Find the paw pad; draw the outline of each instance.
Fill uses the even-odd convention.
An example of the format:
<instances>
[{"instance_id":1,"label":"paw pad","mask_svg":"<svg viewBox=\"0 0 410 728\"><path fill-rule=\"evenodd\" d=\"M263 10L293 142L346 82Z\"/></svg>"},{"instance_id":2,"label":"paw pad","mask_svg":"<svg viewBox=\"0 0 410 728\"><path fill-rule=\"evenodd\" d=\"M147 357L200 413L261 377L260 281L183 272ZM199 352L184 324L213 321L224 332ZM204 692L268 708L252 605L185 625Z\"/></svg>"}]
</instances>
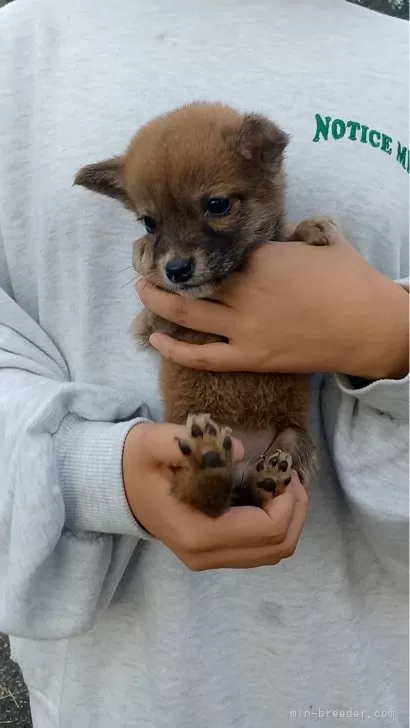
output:
<instances>
[{"instance_id":1,"label":"paw pad","mask_svg":"<svg viewBox=\"0 0 410 728\"><path fill-rule=\"evenodd\" d=\"M213 421L209 415L206 414L202 415L191 415L187 421L187 434L185 438L178 440L179 449L183 455L189 458L191 466L197 470L216 469L221 469L226 468L230 470L232 466L232 450L233 444L230 436L231 430L228 428L221 428Z\"/></svg>"},{"instance_id":2,"label":"paw pad","mask_svg":"<svg viewBox=\"0 0 410 728\"><path fill-rule=\"evenodd\" d=\"M290 484L291 480L290 472L292 465L292 457L286 452L281 450L277 450L270 456L260 458L255 465L252 479L253 485L257 490L261 490L272 495L277 495L281 494L286 486Z\"/></svg>"}]
</instances>

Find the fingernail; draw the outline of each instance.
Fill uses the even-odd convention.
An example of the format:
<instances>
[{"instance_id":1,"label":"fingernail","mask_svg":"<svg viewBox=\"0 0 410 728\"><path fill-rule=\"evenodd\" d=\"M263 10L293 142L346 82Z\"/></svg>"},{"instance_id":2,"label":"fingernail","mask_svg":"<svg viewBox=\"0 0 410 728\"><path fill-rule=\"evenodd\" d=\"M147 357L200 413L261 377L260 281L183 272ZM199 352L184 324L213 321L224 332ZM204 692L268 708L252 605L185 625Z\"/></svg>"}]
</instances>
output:
<instances>
[{"instance_id":1,"label":"fingernail","mask_svg":"<svg viewBox=\"0 0 410 728\"><path fill-rule=\"evenodd\" d=\"M154 333L149 337L149 341L151 345L155 348L157 348L159 343L158 340L159 339L158 335Z\"/></svg>"},{"instance_id":2,"label":"fingernail","mask_svg":"<svg viewBox=\"0 0 410 728\"><path fill-rule=\"evenodd\" d=\"M143 280L138 280L136 284L136 289L138 293L141 293L144 287L144 283Z\"/></svg>"},{"instance_id":3,"label":"fingernail","mask_svg":"<svg viewBox=\"0 0 410 728\"><path fill-rule=\"evenodd\" d=\"M232 438L233 442L234 450L234 454L235 460L237 460L241 461L243 458L245 453L243 444L240 440L236 438Z\"/></svg>"}]
</instances>

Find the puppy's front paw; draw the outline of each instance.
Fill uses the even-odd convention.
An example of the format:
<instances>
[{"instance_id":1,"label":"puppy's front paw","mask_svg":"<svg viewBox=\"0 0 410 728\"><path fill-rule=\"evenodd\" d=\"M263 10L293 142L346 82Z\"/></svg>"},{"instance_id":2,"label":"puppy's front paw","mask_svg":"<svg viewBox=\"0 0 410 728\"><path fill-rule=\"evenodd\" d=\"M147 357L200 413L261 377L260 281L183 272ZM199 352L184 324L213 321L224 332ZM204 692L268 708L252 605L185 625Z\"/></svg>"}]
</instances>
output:
<instances>
[{"instance_id":1,"label":"puppy's front paw","mask_svg":"<svg viewBox=\"0 0 410 728\"><path fill-rule=\"evenodd\" d=\"M292 237L295 240L304 242L310 245L319 246L325 246L332 245L336 240L339 230L335 222L329 218L323 217L315 217L303 221L298 225L294 234Z\"/></svg>"},{"instance_id":2,"label":"puppy's front paw","mask_svg":"<svg viewBox=\"0 0 410 728\"><path fill-rule=\"evenodd\" d=\"M229 506L232 489L232 475L233 465L231 432L229 428L220 427L206 414L188 416L186 437L178 439L179 448L185 458L187 466L175 472L174 482L172 492L182 501L212 517L216 517L222 514Z\"/></svg>"},{"instance_id":3,"label":"puppy's front paw","mask_svg":"<svg viewBox=\"0 0 410 728\"><path fill-rule=\"evenodd\" d=\"M132 257L132 264L135 271L142 276L146 276L151 270L153 262L151 248L147 236L142 237L133 242Z\"/></svg>"},{"instance_id":4,"label":"puppy's front paw","mask_svg":"<svg viewBox=\"0 0 410 728\"><path fill-rule=\"evenodd\" d=\"M146 347L150 346L149 342L149 338L155 330L155 319L153 314L146 309L143 309L134 319L131 326L131 333L133 337L141 347Z\"/></svg>"}]
</instances>

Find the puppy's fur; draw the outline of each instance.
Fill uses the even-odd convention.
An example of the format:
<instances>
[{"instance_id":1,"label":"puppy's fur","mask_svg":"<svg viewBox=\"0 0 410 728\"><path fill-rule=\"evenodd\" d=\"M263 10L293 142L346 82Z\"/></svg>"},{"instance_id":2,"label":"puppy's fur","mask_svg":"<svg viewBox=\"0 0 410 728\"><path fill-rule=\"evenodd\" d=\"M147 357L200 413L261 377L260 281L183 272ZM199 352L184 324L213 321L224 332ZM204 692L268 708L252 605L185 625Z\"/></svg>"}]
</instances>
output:
<instances>
[{"instance_id":1,"label":"puppy's fur","mask_svg":"<svg viewBox=\"0 0 410 728\"><path fill-rule=\"evenodd\" d=\"M77 174L75 183L117 199L147 225L148 233L134 243L133 262L135 270L159 286L182 296L211 297L219 284L244 266L253 250L271 240L284 241L284 190L283 157L289 138L275 123L260 115L239 113L229 107L217 104L198 103L188 105L156 118L139 130L123 155L84 167ZM213 517L218 516L231 505L249 504L263 507L267 500L281 493L290 481L292 468L297 471L303 483L307 484L315 466L315 451L306 428L307 380L305 376L246 373L219 373L191 370L166 360L161 361L160 385L166 421L187 425L186 438L178 442L187 464L174 473L173 493L183 501ZM133 327L136 338L146 346L151 332L162 331L185 341L203 343L220 339L172 324L144 310ZM301 222L292 238L323 246L331 243L335 230L333 223L325 218ZM235 467L232 462L232 432L244 441L246 456L242 465ZM188 268L175 276L168 268L185 261Z\"/></svg>"}]
</instances>

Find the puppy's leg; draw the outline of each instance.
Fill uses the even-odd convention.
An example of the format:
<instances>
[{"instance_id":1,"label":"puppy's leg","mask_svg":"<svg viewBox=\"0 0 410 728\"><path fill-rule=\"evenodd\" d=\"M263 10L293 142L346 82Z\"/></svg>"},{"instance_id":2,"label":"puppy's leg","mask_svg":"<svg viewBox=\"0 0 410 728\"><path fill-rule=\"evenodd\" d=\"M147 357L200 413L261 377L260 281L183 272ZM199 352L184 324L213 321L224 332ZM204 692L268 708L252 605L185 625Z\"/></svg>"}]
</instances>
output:
<instances>
[{"instance_id":1,"label":"puppy's leg","mask_svg":"<svg viewBox=\"0 0 410 728\"><path fill-rule=\"evenodd\" d=\"M131 332L134 339L143 347L149 346L149 338L155 330L155 326L154 325L155 319L153 315L150 311L143 309L134 319L131 326Z\"/></svg>"},{"instance_id":2,"label":"puppy's leg","mask_svg":"<svg viewBox=\"0 0 410 728\"><path fill-rule=\"evenodd\" d=\"M145 278L155 285L159 285L160 281L158 275L153 268L152 246L147 239L147 235L134 242L133 246L132 263L134 270L141 276ZM131 327L131 332L134 338L143 346L149 346L149 336L157 330L166 330L167 323L146 309L143 309L135 318Z\"/></svg>"},{"instance_id":3,"label":"puppy's leg","mask_svg":"<svg viewBox=\"0 0 410 728\"><path fill-rule=\"evenodd\" d=\"M325 246L334 244L338 234L338 227L334 221L329 218L323 217L316 217L304 220L297 226L295 231L291 236L292 240L304 242L310 245L319 246Z\"/></svg>"},{"instance_id":4,"label":"puppy's leg","mask_svg":"<svg viewBox=\"0 0 410 728\"><path fill-rule=\"evenodd\" d=\"M303 486L308 486L309 482L317 467L317 458L315 448L307 431L300 427L288 426L282 429L275 439L269 452L257 460L249 473L244 483L235 490L232 501L232 505L251 505L262 507L272 498L282 494L291 481L292 471L296 471Z\"/></svg>"},{"instance_id":5,"label":"puppy's leg","mask_svg":"<svg viewBox=\"0 0 410 728\"><path fill-rule=\"evenodd\" d=\"M233 478L232 441L229 428L221 428L213 422L209 415L189 415L186 425L187 429L186 436L178 441L179 449L185 457L186 465L174 471L173 482L171 492L181 501L211 517L218 517L230 506Z\"/></svg>"},{"instance_id":6,"label":"puppy's leg","mask_svg":"<svg viewBox=\"0 0 410 728\"><path fill-rule=\"evenodd\" d=\"M151 272L153 265L152 247L149 243L148 236L144 236L133 242L132 259L132 263L134 270L142 276L146 276Z\"/></svg>"},{"instance_id":7,"label":"puppy's leg","mask_svg":"<svg viewBox=\"0 0 410 728\"><path fill-rule=\"evenodd\" d=\"M296 471L303 485L307 487L316 471L318 466L318 458L315 446L308 432L304 428L297 426L286 426L281 429L274 441L273 447L284 451L290 455L292 460L292 470Z\"/></svg>"}]
</instances>

